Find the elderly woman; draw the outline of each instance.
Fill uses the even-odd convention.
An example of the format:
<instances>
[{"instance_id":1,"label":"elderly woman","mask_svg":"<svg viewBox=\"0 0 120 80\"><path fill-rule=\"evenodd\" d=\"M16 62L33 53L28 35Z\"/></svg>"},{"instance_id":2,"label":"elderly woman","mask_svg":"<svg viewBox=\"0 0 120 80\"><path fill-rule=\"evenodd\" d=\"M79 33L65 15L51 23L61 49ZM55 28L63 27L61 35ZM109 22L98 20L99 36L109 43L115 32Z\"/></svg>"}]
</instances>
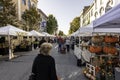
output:
<instances>
[{"instance_id":1,"label":"elderly woman","mask_svg":"<svg viewBox=\"0 0 120 80\"><path fill-rule=\"evenodd\" d=\"M32 70L32 72L35 76L35 80L59 80L57 78L55 65L55 61L53 57L51 56L50 55L50 51L52 48L52 44L50 43L46 43L46 42L42 44L40 48L40 54L38 54L33 63Z\"/></svg>"}]
</instances>

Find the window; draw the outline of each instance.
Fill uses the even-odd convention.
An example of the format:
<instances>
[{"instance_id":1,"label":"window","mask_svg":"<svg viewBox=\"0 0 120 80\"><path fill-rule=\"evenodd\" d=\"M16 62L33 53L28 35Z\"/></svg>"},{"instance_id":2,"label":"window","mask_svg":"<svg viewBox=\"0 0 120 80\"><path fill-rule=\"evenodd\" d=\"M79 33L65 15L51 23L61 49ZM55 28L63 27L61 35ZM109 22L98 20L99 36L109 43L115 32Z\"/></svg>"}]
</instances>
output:
<instances>
[{"instance_id":1,"label":"window","mask_svg":"<svg viewBox=\"0 0 120 80\"><path fill-rule=\"evenodd\" d=\"M102 16L104 11L104 8L102 6L100 9L100 16Z\"/></svg>"},{"instance_id":2,"label":"window","mask_svg":"<svg viewBox=\"0 0 120 80\"><path fill-rule=\"evenodd\" d=\"M91 16L93 16L93 8L91 11Z\"/></svg>"},{"instance_id":3,"label":"window","mask_svg":"<svg viewBox=\"0 0 120 80\"><path fill-rule=\"evenodd\" d=\"M98 15L97 11L96 13L95 11L95 19L97 19Z\"/></svg>"},{"instance_id":4,"label":"window","mask_svg":"<svg viewBox=\"0 0 120 80\"><path fill-rule=\"evenodd\" d=\"M22 4L26 5L26 0L22 0Z\"/></svg>"},{"instance_id":5,"label":"window","mask_svg":"<svg viewBox=\"0 0 120 80\"><path fill-rule=\"evenodd\" d=\"M113 4L113 0L109 0L111 5Z\"/></svg>"},{"instance_id":6,"label":"window","mask_svg":"<svg viewBox=\"0 0 120 80\"><path fill-rule=\"evenodd\" d=\"M31 3L30 0L28 0L28 7L30 8L31 7Z\"/></svg>"},{"instance_id":7,"label":"window","mask_svg":"<svg viewBox=\"0 0 120 80\"><path fill-rule=\"evenodd\" d=\"M104 1L100 0L100 5L103 3L103 2Z\"/></svg>"},{"instance_id":8,"label":"window","mask_svg":"<svg viewBox=\"0 0 120 80\"><path fill-rule=\"evenodd\" d=\"M97 0L95 0L95 9L97 9Z\"/></svg>"},{"instance_id":9,"label":"window","mask_svg":"<svg viewBox=\"0 0 120 80\"><path fill-rule=\"evenodd\" d=\"M112 7L111 6L111 2L108 2L105 9L105 12L109 11Z\"/></svg>"},{"instance_id":10,"label":"window","mask_svg":"<svg viewBox=\"0 0 120 80\"><path fill-rule=\"evenodd\" d=\"M3 4L4 3L0 2L0 11L4 10L3 9Z\"/></svg>"},{"instance_id":11,"label":"window","mask_svg":"<svg viewBox=\"0 0 120 80\"><path fill-rule=\"evenodd\" d=\"M0 11L4 10L3 9L2 5L1 7L0 5Z\"/></svg>"}]
</instances>

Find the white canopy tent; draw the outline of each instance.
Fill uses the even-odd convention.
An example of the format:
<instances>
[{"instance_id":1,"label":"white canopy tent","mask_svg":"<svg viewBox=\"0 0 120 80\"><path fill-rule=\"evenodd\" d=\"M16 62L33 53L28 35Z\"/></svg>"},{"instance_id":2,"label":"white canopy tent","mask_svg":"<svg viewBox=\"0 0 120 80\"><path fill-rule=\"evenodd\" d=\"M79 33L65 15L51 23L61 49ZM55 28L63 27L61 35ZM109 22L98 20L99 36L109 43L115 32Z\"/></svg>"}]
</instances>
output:
<instances>
[{"instance_id":1,"label":"white canopy tent","mask_svg":"<svg viewBox=\"0 0 120 80\"><path fill-rule=\"evenodd\" d=\"M26 31L23 30L15 27L11 25L7 25L9 26L5 26L0 28L0 35L4 36L8 36L8 41L9 45L8 43L9 47L9 59L12 59L14 56L11 50L11 41L10 36L14 36L27 34Z\"/></svg>"},{"instance_id":2,"label":"white canopy tent","mask_svg":"<svg viewBox=\"0 0 120 80\"><path fill-rule=\"evenodd\" d=\"M42 34L48 37L56 37L46 32L42 32Z\"/></svg>"},{"instance_id":3,"label":"white canopy tent","mask_svg":"<svg viewBox=\"0 0 120 80\"><path fill-rule=\"evenodd\" d=\"M78 36L79 32L79 28L78 30L70 35L71 36Z\"/></svg>"},{"instance_id":4,"label":"white canopy tent","mask_svg":"<svg viewBox=\"0 0 120 80\"><path fill-rule=\"evenodd\" d=\"M31 36L33 35L29 32L25 32L27 33L27 36Z\"/></svg>"},{"instance_id":5,"label":"white canopy tent","mask_svg":"<svg viewBox=\"0 0 120 80\"><path fill-rule=\"evenodd\" d=\"M81 27L80 29L79 27L79 32L78 36L92 36L93 30L93 23L92 21L89 25Z\"/></svg>"},{"instance_id":6,"label":"white canopy tent","mask_svg":"<svg viewBox=\"0 0 120 80\"><path fill-rule=\"evenodd\" d=\"M32 36L38 37L43 36L46 36L34 30L33 30L29 32L33 35Z\"/></svg>"},{"instance_id":7,"label":"white canopy tent","mask_svg":"<svg viewBox=\"0 0 120 80\"><path fill-rule=\"evenodd\" d=\"M99 33L120 33L120 28L96 28L95 27L94 32Z\"/></svg>"},{"instance_id":8,"label":"white canopy tent","mask_svg":"<svg viewBox=\"0 0 120 80\"><path fill-rule=\"evenodd\" d=\"M86 26L81 27L75 32L70 35L71 36L92 36L93 28L93 21L92 23Z\"/></svg>"},{"instance_id":9,"label":"white canopy tent","mask_svg":"<svg viewBox=\"0 0 120 80\"><path fill-rule=\"evenodd\" d=\"M104 15L94 21L94 32L107 32L120 33L120 4L118 4L118 5L114 7L110 10L104 14Z\"/></svg>"},{"instance_id":10,"label":"white canopy tent","mask_svg":"<svg viewBox=\"0 0 120 80\"><path fill-rule=\"evenodd\" d=\"M9 26L0 27L0 35L12 35L16 36L19 35L23 35L27 34L26 31L23 30L15 27L11 25L7 25Z\"/></svg>"},{"instance_id":11,"label":"white canopy tent","mask_svg":"<svg viewBox=\"0 0 120 80\"><path fill-rule=\"evenodd\" d=\"M77 57L78 58L82 60L83 63L85 61L90 62L90 59L91 55L89 51L89 54L87 50L81 50L80 47L80 45L78 49L76 46L74 51L76 52L74 52ZM78 37L84 36L84 37L88 36L92 36L93 30L93 21L92 23L86 26L81 27L77 30L79 31L76 36L80 36Z\"/></svg>"}]
</instances>

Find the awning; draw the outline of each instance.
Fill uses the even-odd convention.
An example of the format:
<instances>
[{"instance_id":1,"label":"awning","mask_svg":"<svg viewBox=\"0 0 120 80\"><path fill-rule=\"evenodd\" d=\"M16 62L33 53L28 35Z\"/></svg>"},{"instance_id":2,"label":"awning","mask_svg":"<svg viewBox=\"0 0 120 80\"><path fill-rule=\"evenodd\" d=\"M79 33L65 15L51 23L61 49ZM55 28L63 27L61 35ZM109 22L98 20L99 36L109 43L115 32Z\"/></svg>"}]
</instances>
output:
<instances>
[{"instance_id":1,"label":"awning","mask_svg":"<svg viewBox=\"0 0 120 80\"><path fill-rule=\"evenodd\" d=\"M92 21L89 25L81 27L82 28L78 28L80 29L79 36L92 36L93 30L93 23Z\"/></svg>"},{"instance_id":2,"label":"awning","mask_svg":"<svg viewBox=\"0 0 120 80\"><path fill-rule=\"evenodd\" d=\"M114 7L110 10L104 14L104 15L97 19L93 22L94 28L94 32L114 32L118 33L119 32L120 34L120 28L119 30L120 26L120 4L118 4L118 5Z\"/></svg>"}]
</instances>

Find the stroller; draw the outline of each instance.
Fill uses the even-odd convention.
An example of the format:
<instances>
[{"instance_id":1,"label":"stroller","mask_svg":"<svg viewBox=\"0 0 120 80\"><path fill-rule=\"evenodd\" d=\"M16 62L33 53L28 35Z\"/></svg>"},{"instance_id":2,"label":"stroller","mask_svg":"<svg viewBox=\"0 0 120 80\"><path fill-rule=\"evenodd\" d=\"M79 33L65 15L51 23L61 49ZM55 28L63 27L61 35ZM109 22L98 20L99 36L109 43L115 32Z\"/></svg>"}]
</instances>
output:
<instances>
[{"instance_id":1,"label":"stroller","mask_svg":"<svg viewBox=\"0 0 120 80\"><path fill-rule=\"evenodd\" d=\"M67 53L66 52L66 46L63 44L61 47L60 53L61 52L63 54Z\"/></svg>"}]
</instances>

